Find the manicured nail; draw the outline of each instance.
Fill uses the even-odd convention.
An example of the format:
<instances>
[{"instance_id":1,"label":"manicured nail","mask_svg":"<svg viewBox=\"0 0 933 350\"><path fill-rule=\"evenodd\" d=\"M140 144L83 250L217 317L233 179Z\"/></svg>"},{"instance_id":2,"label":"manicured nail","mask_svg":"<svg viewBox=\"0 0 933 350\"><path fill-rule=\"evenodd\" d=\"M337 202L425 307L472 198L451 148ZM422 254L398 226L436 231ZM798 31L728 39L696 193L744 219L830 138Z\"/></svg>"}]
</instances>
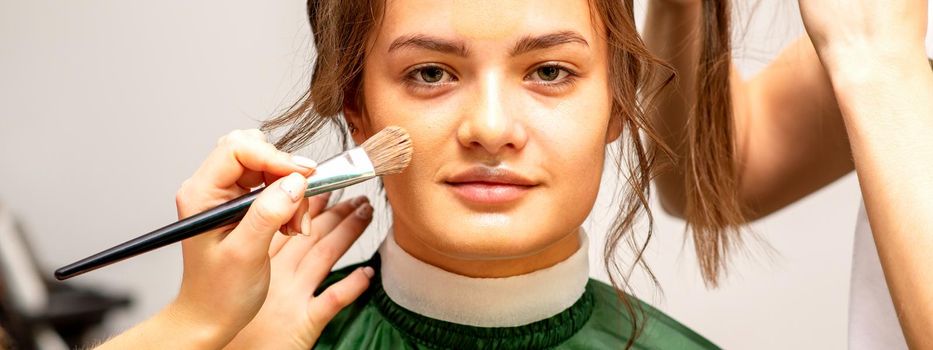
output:
<instances>
[{"instance_id":1,"label":"manicured nail","mask_svg":"<svg viewBox=\"0 0 933 350\"><path fill-rule=\"evenodd\" d=\"M373 207L367 204L364 204L356 209L355 211L355 215L361 219L366 220L372 219Z\"/></svg>"},{"instance_id":2,"label":"manicured nail","mask_svg":"<svg viewBox=\"0 0 933 350\"><path fill-rule=\"evenodd\" d=\"M306 186L306 179L301 175L297 173L292 173L285 178L280 182L280 186L282 190L286 192L286 193L293 202L297 202L299 200L304 197L304 194Z\"/></svg>"},{"instance_id":3,"label":"manicured nail","mask_svg":"<svg viewBox=\"0 0 933 350\"><path fill-rule=\"evenodd\" d=\"M368 266L362 268L363 272L368 278L372 278L374 276L375 272L373 268Z\"/></svg>"},{"instance_id":4,"label":"manicured nail","mask_svg":"<svg viewBox=\"0 0 933 350\"><path fill-rule=\"evenodd\" d=\"M293 163L299 166L307 169L311 169L316 168L317 164L315 161L305 157L297 155L292 155L291 159Z\"/></svg>"},{"instance_id":5,"label":"manicured nail","mask_svg":"<svg viewBox=\"0 0 933 350\"><path fill-rule=\"evenodd\" d=\"M354 198L353 198L350 203L353 207L359 207L363 204L368 202L368 198L365 196L359 196Z\"/></svg>"}]
</instances>

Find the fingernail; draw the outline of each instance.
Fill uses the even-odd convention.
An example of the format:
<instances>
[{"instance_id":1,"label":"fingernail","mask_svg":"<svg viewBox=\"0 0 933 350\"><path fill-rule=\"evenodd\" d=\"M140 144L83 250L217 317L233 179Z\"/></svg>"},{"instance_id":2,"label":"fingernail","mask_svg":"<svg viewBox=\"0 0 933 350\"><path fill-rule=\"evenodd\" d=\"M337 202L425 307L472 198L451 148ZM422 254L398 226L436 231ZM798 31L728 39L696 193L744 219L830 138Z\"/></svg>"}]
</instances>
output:
<instances>
[{"instance_id":1,"label":"fingernail","mask_svg":"<svg viewBox=\"0 0 933 350\"><path fill-rule=\"evenodd\" d=\"M301 222L301 234L305 236L310 236L311 234L311 220L310 215L306 213L306 214L303 215Z\"/></svg>"},{"instance_id":2,"label":"fingernail","mask_svg":"<svg viewBox=\"0 0 933 350\"><path fill-rule=\"evenodd\" d=\"M305 157L297 155L292 155L291 159L293 163L294 163L299 166L307 169L311 169L316 168L317 164L315 161Z\"/></svg>"},{"instance_id":3,"label":"fingernail","mask_svg":"<svg viewBox=\"0 0 933 350\"><path fill-rule=\"evenodd\" d=\"M374 276L375 272L373 268L368 266L364 267L363 267L362 271L368 278L372 278Z\"/></svg>"},{"instance_id":4,"label":"fingernail","mask_svg":"<svg viewBox=\"0 0 933 350\"><path fill-rule=\"evenodd\" d=\"M359 196L354 198L353 198L350 203L353 207L359 207L363 204L368 202L368 198L365 196Z\"/></svg>"},{"instance_id":5,"label":"fingernail","mask_svg":"<svg viewBox=\"0 0 933 350\"><path fill-rule=\"evenodd\" d=\"M356 209L355 211L355 215L361 219L366 220L372 219L373 207L367 204L364 204Z\"/></svg>"},{"instance_id":6,"label":"fingernail","mask_svg":"<svg viewBox=\"0 0 933 350\"><path fill-rule=\"evenodd\" d=\"M296 173L292 173L285 178L280 182L280 186L286 193L293 202L296 202L302 198L304 194L306 185L306 181L304 177Z\"/></svg>"}]
</instances>

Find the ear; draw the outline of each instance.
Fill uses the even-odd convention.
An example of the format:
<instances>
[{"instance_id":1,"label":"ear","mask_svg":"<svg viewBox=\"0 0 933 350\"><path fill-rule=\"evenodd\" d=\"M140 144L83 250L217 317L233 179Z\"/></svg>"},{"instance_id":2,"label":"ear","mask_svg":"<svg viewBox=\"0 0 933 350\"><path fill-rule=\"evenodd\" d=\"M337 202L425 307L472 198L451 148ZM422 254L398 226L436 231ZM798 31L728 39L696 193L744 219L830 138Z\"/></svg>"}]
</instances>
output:
<instances>
[{"instance_id":1,"label":"ear","mask_svg":"<svg viewBox=\"0 0 933 350\"><path fill-rule=\"evenodd\" d=\"M360 145L368 138L369 132L369 126L364 117L365 111L361 104L345 99L343 107L343 115L348 126L349 125L353 125L359 130L355 133L351 133L351 137L356 145Z\"/></svg>"},{"instance_id":2,"label":"ear","mask_svg":"<svg viewBox=\"0 0 933 350\"><path fill-rule=\"evenodd\" d=\"M623 127L622 121L621 117L610 116L607 128L607 131L605 143L607 144L611 143L615 141L620 137Z\"/></svg>"}]
</instances>

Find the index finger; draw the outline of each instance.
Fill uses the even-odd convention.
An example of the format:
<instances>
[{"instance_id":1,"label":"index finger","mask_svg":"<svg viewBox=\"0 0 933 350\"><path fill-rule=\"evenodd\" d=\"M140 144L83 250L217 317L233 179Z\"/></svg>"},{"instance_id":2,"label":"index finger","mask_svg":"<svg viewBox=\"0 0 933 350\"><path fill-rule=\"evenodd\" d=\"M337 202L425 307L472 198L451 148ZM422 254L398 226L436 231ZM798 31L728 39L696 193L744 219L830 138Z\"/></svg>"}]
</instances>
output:
<instances>
[{"instance_id":1,"label":"index finger","mask_svg":"<svg viewBox=\"0 0 933 350\"><path fill-rule=\"evenodd\" d=\"M254 129L252 130L238 130L230 133L219 140L218 144L192 178L201 180L217 188L226 188L233 185L248 171L266 172L275 175L282 176L297 172L308 177L316 165L312 160L298 156L293 156L277 149L271 144L265 141L265 136L261 131Z\"/></svg>"}]
</instances>

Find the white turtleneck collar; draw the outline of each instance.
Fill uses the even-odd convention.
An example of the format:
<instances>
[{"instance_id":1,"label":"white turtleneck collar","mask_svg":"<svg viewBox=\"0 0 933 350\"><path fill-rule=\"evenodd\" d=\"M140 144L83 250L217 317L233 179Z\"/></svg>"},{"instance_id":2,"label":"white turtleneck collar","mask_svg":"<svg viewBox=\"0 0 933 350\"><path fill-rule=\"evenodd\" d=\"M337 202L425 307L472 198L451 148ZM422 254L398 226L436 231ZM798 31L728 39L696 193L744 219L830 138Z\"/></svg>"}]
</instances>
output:
<instances>
[{"instance_id":1,"label":"white turtleneck collar","mask_svg":"<svg viewBox=\"0 0 933 350\"><path fill-rule=\"evenodd\" d=\"M580 229L580 247L577 252L565 260L550 267L526 274L501 278L473 278L446 271L417 259L398 246L391 231L379 249L381 260L381 278L386 295L395 303L411 311L431 318L459 324L481 327L510 327L528 324L554 316L572 306L583 295L588 279L588 246L587 235Z\"/></svg>"}]
</instances>

